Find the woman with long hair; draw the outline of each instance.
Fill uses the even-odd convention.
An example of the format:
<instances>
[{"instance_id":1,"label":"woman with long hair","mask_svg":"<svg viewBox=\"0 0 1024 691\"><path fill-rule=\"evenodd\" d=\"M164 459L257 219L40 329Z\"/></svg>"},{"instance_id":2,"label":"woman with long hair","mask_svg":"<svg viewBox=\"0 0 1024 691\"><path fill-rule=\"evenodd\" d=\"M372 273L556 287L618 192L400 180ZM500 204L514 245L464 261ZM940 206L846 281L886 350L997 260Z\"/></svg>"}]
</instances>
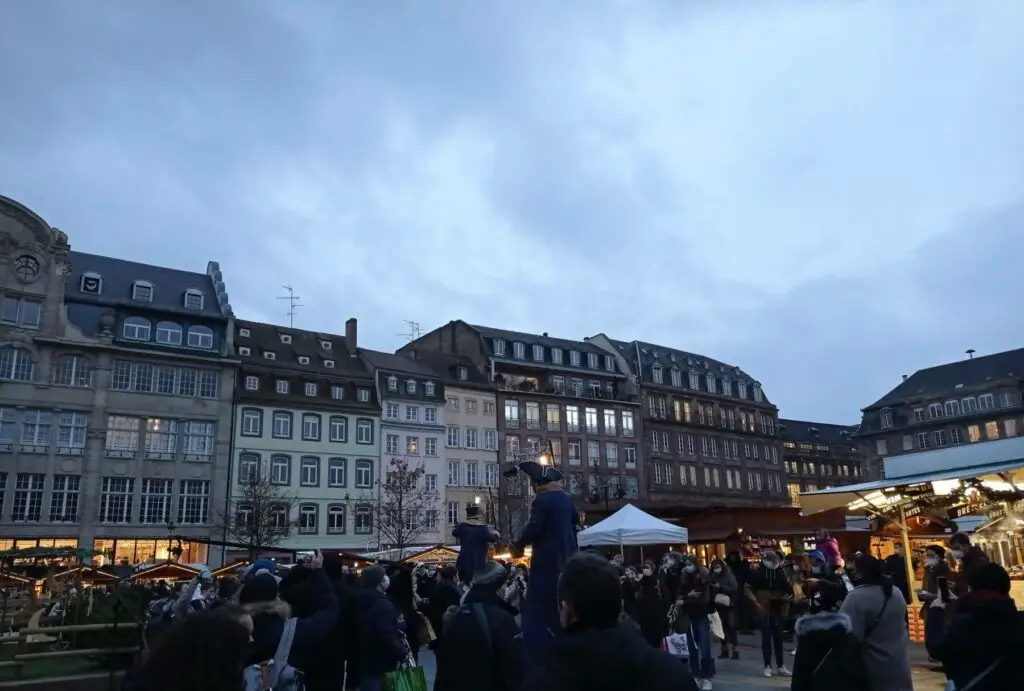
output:
<instances>
[{"instance_id":1,"label":"woman with long hair","mask_svg":"<svg viewBox=\"0 0 1024 691\"><path fill-rule=\"evenodd\" d=\"M137 691L236 691L243 688L243 677L251 643L252 619L238 608L225 606L216 609L194 613L174 625L151 653L134 681L133 689Z\"/></svg>"}]
</instances>

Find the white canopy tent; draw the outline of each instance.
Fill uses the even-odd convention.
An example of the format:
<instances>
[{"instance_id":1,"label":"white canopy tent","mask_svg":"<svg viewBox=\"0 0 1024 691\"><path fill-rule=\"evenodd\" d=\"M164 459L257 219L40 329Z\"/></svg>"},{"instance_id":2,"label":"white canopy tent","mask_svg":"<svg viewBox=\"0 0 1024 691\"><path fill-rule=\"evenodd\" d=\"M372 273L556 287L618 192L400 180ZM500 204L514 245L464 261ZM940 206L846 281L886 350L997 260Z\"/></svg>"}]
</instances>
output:
<instances>
[{"instance_id":1,"label":"white canopy tent","mask_svg":"<svg viewBox=\"0 0 1024 691\"><path fill-rule=\"evenodd\" d=\"M612 515L577 534L579 547L614 546L620 547L665 544L688 544L688 532L686 528L669 523L650 515L631 504L627 504Z\"/></svg>"}]
</instances>

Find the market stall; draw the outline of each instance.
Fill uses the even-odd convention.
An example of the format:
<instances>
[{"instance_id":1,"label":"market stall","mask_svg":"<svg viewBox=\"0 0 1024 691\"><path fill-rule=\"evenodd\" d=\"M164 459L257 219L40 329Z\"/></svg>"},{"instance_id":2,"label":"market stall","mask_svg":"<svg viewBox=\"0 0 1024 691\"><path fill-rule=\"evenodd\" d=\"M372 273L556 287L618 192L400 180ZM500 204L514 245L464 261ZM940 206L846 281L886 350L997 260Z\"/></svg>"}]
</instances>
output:
<instances>
[{"instance_id":1,"label":"market stall","mask_svg":"<svg viewBox=\"0 0 1024 691\"><path fill-rule=\"evenodd\" d=\"M626 547L640 547L643 560L642 548L646 546L659 545L686 545L688 541L688 532L686 528L669 523L653 516L630 504L626 504L614 514L577 534L577 540L580 548L593 547L618 547L622 554Z\"/></svg>"},{"instance_id":2,"label":"market stall","mask_svg":"<svg viewBox=\"0 0 1024 691\"><path fill-rule=\"evenodd\" d=\"M137 571L131 575L130 580L134 582L161 581L170 582L187 582L202 572L199 568L174 562L140 565Z\"/></svg>"}]
</instances>

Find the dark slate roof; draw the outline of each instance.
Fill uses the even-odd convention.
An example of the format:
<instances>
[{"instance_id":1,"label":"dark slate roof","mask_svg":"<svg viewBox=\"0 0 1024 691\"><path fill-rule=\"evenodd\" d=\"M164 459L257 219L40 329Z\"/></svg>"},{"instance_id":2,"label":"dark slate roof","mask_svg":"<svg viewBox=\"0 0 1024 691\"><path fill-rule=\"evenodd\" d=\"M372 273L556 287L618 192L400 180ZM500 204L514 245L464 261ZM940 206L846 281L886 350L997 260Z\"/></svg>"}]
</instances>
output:
<instances>
[{"instance_id":1,"label":"dark slate roof","mask_svg":"<svg viewBox=\"0 0 1024 691\"><path fill-rule=\"evenodd\" d=\"M75 251L71 251L68 256L72 271L66 280L65 299L71 301L125 303L147 309L191 314L223 319L231 315L231 310L217 263L209 262L207 273L186 271ZM81 292L83 274L91 272L102 276L102 292L99 296ZM153 285L152 302L134 301L132 295L133 283L137 279ZM185 309L183 296L188 288L202 291L204 297L202 310Z\"/></svg>"},{"instance_id":2,"label":"dark slate roof","mask_svg":"<svg viewBox=\"0 0 1024 691\"><path fill-rule=\"evenodd\" d=\"M288 369L293 371L350 376L371 380L372 376L359 357L353 357L343 336L303 330L264 323L236 320L234 341L236 352L243 363L250 363L276 369ZM274 360L266 359L265 354L268 350L274 353ZM308 365L300 363L299 357L309 357ZM281 335L290 336L290 343L282 342ZM249 337L241 335L243 329L249 329ZM249 355L244 355L241 349L249 347ZM323 343L330 343L330 348L324 348ZM333 367L326 366L328 361L333 362Z\"/></svg>"},{"instance_id":3,"label":"dark slate roof","mask_svg":"<svg viewBox=\"0 0 1024 691\"><path fill-rule=\"evenodd\" d=\"M440 380L440 374L434 371L430 366L406 356L360 348L358 353L373 369L400 374L408 374L431 380Z\"/></svg>"},{"instance_id":4,"label":"dark slate roof","mask_svg":"<svg viewBox=\"0 0 1024 691\"><path fill-rule=\"evenodd\" d=\"M735 385L740 381L745 382L750 386L761 384L740 368L702 355L641 341L624 341L608 339L627 361L636 365L638 348L643 371L642 376L644 382L651 383L650 367L658 363L666 373L664 381L667 385L671 381L667 373L674 368L683 372L682 389L688 389L689 372L693 371L702 376L702 386L707 385L703 379L704 375L712 374L720 380L724 377L729 379L732 390L727 394L731 396L739 396ZM762 388L762 403L771 404L766 392ZM747 400L753 402L752 393L748 392Z\"/></svg>"},{"instance_id":5,"label":"dark slate roof","mask_svg":"<svg viewBox=\"0 0 1024 691\"><path fill-rule=\"evenodd\" d=\"M541 345L547 348L560 348L564 350L574 350L584 353L595 353L603 356L607 354L604 350L590 343L580 340L572 340L550 337L545 333L540 335L476 325L471 325L471 328L475 329L486 339L501 339L506 341L510 344L514 342L522 342L528 347L535 345ZM493 351L493 344L488 342L488 349Z\"/></svg>"},{"instance_id":6,"label":"dark slate roof","mask_svg":"<svg viewBox=\"0 0 1024 691\"><path fill-rule=\"evenodd\" d=\"M589 372L597 375L622 377L625 373L621 372L614 357L611 358L614 369L610 370L606 368L606 358L610 356L604 349L583 340L572 340L550 337L546 333L539 335L475 325L468 325L481 335L488 353L494 355L494 342L496 338L506 342L505 355L499 357L510 360L515 359L513 355L513 344L517 342L525 344L525 358L516 361L535 366L554 367L570 371ZM543 360L533 359L533 346L541 346L543 350ZM580 365L572 365L569 353L574 351L580 353ZM587 354L594 354L598 356L597 368L591 368ZM555 361L552 349L561 349L563 358L560 363Z\"/></svg>"},{"instance_id":7,"label":"dark slate roof","mask_svg":"<svg viewBox=\"0 0 1024 691\"><path fill-rule=\"evenodd\" d=\"M953 362L922 369L917 371L874 403L862 410L866 412L888 406L898 405L911 398L938 396L963 388L982 386L999 381L1024 379L1024 348L1021 348Z\"/></svg>"},{"instance_id":8,"label":"dark slate roof","mask_svg":"<svg viewBox=\"0 0 1024 691\"><path fill-rule=\"evenodd\" d=\"M422 351L414 350L410 356L420 363L430 368L447 386L480 389L493 390L494 387L489 384L486 376L475 367L472 361L467 358L430 351ZM460 366L465 368L467 379L463 380L458 378L458 370Z\"/></svg>"},{"instance_id":9,"label":"dark slate roof","mask_svg":"<svg viewBox=\"0 0 1024 691\"><path fill-rule=\"evenodd\" d=\"M838 425L834 424L787 419L779 418L778 423L778 438L787 441L830 444L840 444L849 442L857 429L858 425Z\"/></svg>"}]
</instances>

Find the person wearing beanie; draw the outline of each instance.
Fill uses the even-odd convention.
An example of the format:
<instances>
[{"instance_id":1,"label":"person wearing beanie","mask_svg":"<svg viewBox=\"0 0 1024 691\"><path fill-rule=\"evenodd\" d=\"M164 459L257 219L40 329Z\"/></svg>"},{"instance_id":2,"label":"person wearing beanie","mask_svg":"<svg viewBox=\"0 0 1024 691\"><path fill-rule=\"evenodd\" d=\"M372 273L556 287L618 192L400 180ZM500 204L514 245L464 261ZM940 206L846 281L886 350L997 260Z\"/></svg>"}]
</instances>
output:
<instances>
[{"instance_id":1,"label":"person wearing beanie","mask_svg":"<svg viewBox=\"0 0 1024 691\"><path fill-rule=\"evenodd\" d=\"M382 566L374 565L363 570L360 580L360 591L357 597L359 644L358 663L361 691L381 691L384 676L412 657L411 651L399 625L399 611L386 594L391 580Z\"/></svg>"},{"instance_id":2,"label":"person wearing beanie","mask_svg":"<svg viewBox=\"0 0 1024 691\"><path fill-rule=\"evenodd\" d=\"M460 581L468 587L477 569L481 568L486 561L488 545L497 542L499 538L498 530L485 524L482 519L479 506L470 503L466 508L466 520L458 524L452 531L452 536L456 538L460 548L456 563L456 567Z\"/></svg>"},{"instance_id":3,"label":"person wearing beanie","mask_svg":"<svg viewBox=\"0 0 1024 691\"><path fill-rule=\"evenodd\" d=\"M1024 688L1024 668L1019 659L1020 651L1024 649L1024 613L1019 612L1010 594L1011 579L1005 569L998 564L987 562L974 567L968 577L968 592L956 601L956 610L949 619L945 611L948 604L941 595L927 604L925 642L929 655L942 663L947 676L958 690L970 688L974 691L999 691Z\"/></svg>"},{"instance_id":4,"label":"person wearing beanie","mask_svg":"<svg viewBox=\"0 0 1024 691\"><path fill-rule=\"evenodd\" d=\"M250 664L256 664L273 658L286 622L292 615L291 607L279 597L278 579L270 572L264 571L259 573L247 573L238 596L240 606L253 618L253 641ZM303 651L314 649L328 634L336 623L338 615L337 602L332 588L322 570L323 556L317 551L308 566L312 571L309 577L310 596L313 612L311 616L297 619L291 651L288 662L293 667L304 669Z\"/></svg>"}]
</instances>

